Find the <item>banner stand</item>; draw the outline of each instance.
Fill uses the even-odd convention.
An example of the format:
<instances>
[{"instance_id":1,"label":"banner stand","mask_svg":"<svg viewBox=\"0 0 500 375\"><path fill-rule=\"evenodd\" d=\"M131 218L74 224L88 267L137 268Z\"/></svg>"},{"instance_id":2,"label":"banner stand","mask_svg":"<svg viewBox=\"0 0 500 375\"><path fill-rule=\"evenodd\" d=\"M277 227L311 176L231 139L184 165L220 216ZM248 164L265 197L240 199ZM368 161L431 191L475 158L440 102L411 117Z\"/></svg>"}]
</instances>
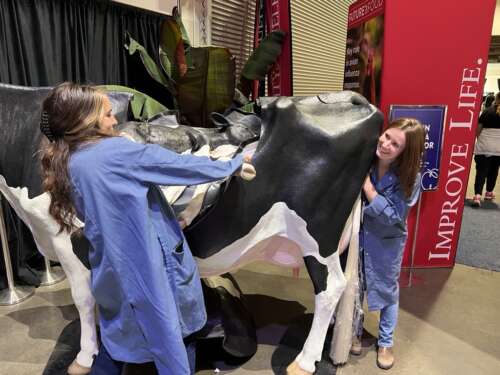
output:
<instances>
[{"instance_id":1,"label":"banner stand","mask_svg":"<svg viewBox=\"0 0 500 375\"><path fill-rule=\"evenodd\" d=\"M413 234L413 238L411 251L411 255L409 271L409 276L408 283L407 287L411 288L412 284L412 280L414 268L414 261L416 248L418 231L420 220L420 215L422 196L423 192L421 192L418 200L417 207L415 224Z\"/></svg>"},{"instance_id":2,"label":"banner stand","mask_svg":"<svg viewBox=\"0 0 500 375\"><path fill-rule=\"evenodd\" d=\"M5 306L17 304L25 300L34 294L34 288L25 286L15 286L13 277L12 266L8 245L6 228L1 205L2 197L0 193L0 235L3 252L8 288L0 291L0 306Z\"/></svg>"},{"instance_id":3,"label":"banner stand","mask_svg":"<svg viewBox=\"0 0 500 375\"><path fill-rule=\"evenodd\" d=\"M52 285L64 280L67 277L61 267L56 267L52 268L50 264L50 260L44 257L45 261L45 270L41 278L41 286L45 286Z\"/></svg>"}]
</instances>

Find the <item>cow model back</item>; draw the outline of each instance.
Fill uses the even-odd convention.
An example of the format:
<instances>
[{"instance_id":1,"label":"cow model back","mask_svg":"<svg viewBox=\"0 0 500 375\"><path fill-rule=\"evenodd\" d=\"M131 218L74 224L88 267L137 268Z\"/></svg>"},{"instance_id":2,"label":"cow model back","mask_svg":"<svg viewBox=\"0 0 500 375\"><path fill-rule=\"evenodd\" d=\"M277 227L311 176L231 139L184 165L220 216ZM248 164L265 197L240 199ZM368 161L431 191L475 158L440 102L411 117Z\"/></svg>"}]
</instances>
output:
<instances>
[{"instance_id":1,"label":"cow model back","mask_svg":"<svg viewBox=\"0 0 500 375\"><path fill-rule=\"evenodd\" d=\"M230 271L252 260L265 259L275 263L294 266L303 258L315 289L315 315L311 330L302 351L289 369L289 373L315 372L315 362L320 360L326 332L334 310L345 284L336 251L344 226L372 162L383 119L382 114L361 96L352 92L339 92L310 97L261 98L262 131L260 139L252 160L258 176L250 182L234 179L211 212L186 230L187 239L199 265L201 276L208 276Z\"/></svg>"}]
</instances>

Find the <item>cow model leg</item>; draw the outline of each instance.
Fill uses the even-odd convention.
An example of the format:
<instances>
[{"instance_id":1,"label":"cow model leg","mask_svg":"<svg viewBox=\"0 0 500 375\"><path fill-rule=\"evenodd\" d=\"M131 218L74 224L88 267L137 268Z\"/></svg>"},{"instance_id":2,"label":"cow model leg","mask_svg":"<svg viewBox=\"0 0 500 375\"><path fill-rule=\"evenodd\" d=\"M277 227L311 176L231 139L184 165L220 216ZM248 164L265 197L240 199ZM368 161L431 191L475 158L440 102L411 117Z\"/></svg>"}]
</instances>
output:
<instances>
[{"instance_id":1,"label":"cow model leg","mask_svg":"<svg viewBox=\"0 0 500 375\"><path fill-rule=\"evenodd\" d=\"M73 362L68 371L69 374L82 374L90 372L94 357L98 352L96 327L95 316L95 300L91 293L90 284L91 286L90 272L81 262L73 252L71 247L66 247L64 251L57 250L60 263L66 274L70 285L71 293L74 303L79 313L81 327L80 346L80 350L75 359L77 365ZM69 235L65 234L65 242L69 242L69 246L71 246ZM73 369L80 366L77 372ZM70 371L72 367L74 372Z\"/></svg>"},{"instance_id":2,"label":"cow model leg","mask_svg":"<svg viewBox=\"0 0 500 375\"><path fill-rule=\"evenodd\" d=\"M95 301L90 290L90 272L80 261L73 251L70 236L65 232L58 234L58 226L54 219L48 213L50 197L45 193L30 199L26 188L13 188L8 186L3 176L0 175L0 190L16 213L32 232L37 247L42 254L49 259L60 262L70 284L72 296L80 316L81 326L81 336L80 341L81 349L77 356L77 363L89 371L93 361L93 356L97 354L98 350L94 311Z\"/></svg>"},{"instance_id":3,"label":"cow model leg","mask_svg":"<svg viewBox=\"0 0 500 375\"><path fill-rule=\"evenodd\" d=\"M346 281L341 269L338 253L337 252L326 258L322 258L322 263L312 256L306 256L304 259L307 269L313 283L315 292L315 309L313 321L310 331L303 348L295 360L287 369L287 375L298 375L313 374L315 370L315 362L320 361L326 335L333 313L346 285Z\"/></svg>"}]
</instances>

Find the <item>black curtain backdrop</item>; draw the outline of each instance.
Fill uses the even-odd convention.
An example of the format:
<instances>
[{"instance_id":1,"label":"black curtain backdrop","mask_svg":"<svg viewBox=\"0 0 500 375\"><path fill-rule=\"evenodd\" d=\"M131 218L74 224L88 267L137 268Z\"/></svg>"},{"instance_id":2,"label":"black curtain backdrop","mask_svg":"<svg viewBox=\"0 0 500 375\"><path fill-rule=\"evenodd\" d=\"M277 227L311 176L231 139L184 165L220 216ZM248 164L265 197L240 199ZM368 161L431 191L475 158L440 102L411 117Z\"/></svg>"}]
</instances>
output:
<instances>
[{"instance_id":1,"label":"black curtain backdrop","mask_svg":"<svg viewBox=\"0 0 500 375\"><path fill-rule=\"evenodd\" d=\"M0 0L0 82L28 86L51 86L67 80L84 83L105 84L120 84L131 87L143 84L144 68L135 65L124 48L124 35L126 31L152 54L158 51L160 23L168 16L105 0Z\"/></svg>"},{"instance_id":2,"label":"black curtain backdrop","mask_svg":"<svg viewBox=\"0 0 500 375\"><path fill-rule=\"evenodd\" d=\"M139 57L130 57L124 47L126 31L153 55L158 51L160 25L168 16L105 0L0 0L0 82L25 86L53 86L64 81L71 81L93 84L118 84L134 88L148 94L164 103L170 100L159 95L163 90L149 79ZM39 284L39 278L33 267L43 265L43 260L39 255L30 232L5 202L1 203L7 223L8 238L16 282L23 284ZM0 290L6 286L2 257L0 255ZM8 162L0 167L7 174L7 169L16 165L13 158L12 163ZM33 192L40 190L31 185ZM31 144L26 144L26 148L32 148ZM3 133L8 129L0 129Z\"/></svg>"}]
</instances>

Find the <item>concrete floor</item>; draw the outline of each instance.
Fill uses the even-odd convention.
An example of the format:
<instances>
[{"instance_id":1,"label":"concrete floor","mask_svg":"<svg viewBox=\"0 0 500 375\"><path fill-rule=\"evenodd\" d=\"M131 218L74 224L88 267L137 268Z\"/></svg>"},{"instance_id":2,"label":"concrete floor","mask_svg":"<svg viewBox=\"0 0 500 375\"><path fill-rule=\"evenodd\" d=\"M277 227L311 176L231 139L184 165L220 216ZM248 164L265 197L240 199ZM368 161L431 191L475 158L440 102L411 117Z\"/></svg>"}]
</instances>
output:
<instances>
[{"instance_id":1,"label":"concrete floor","mask_svg":"<svg viewBox=\"0 0 500 375\"><path fill-rule=\"evenodd\" d=\"M48 359L63 328L72 321L78 318L78 314L72 300L68 282L66 280L53 286L37 288L35 295L17 305L7 307L0 305L0 375L41 375Z\"/></svg>"},{"instance_id":2,"label":"concrete floor","mask_svg":"<svg viewBox=\"0 0 500 375\"><path fill-rule=\"evenodd\" d=\"M500 306L500 273L456 265L454 269L417 270L413 276L413 287L401 289L400 321L395 336L396 364L390 372L394 374L429 375L440 374L469 375L473 374L500 375L500 332L498 325ZM262 264L256 264L236 272L235 276L244 292L248 297L257 322L259 347L257 353L251 359L239 366L229 366L222 363L215 363L214 368L199 371L200 375L213 374L215 368L219 368L221 374L272 374L271 359L288 324L303 314L313 312L313 290L303 268L298 279L291 277L291 271ZM66 281L55 286L39 288L30 300L13 307L0 307L0 374L32 375L41 373L63 328L77 316ZM377 332L377 314L369 314L366 320L366 336L363 354L358 357L351 357L348 363L337 370L337 374L379 374L384 372L376 367L375 360L374 337Z\"/></svg>"}]
</instances>

